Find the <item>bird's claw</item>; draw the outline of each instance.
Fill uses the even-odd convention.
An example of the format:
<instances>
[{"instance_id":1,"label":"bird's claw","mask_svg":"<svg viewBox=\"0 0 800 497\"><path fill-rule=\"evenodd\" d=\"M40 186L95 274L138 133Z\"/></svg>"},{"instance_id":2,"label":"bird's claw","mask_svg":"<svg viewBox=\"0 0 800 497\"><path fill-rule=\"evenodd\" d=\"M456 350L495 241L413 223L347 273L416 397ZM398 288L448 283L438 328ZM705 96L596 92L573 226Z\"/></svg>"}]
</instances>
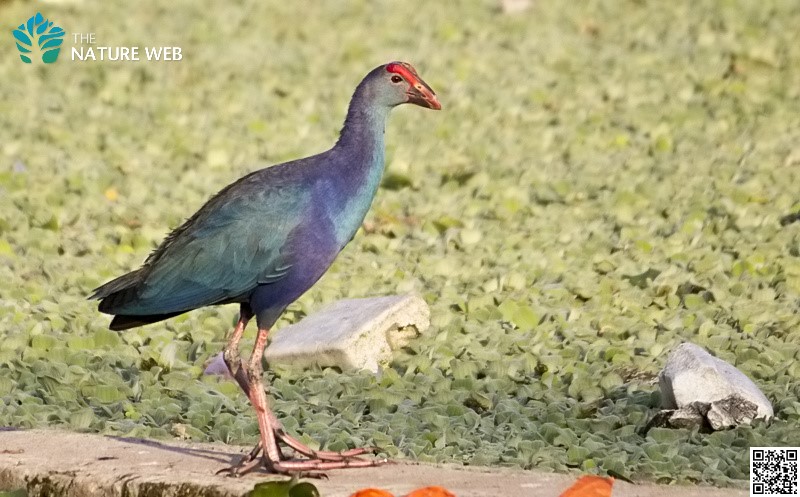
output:
<instances>
[{"instance_id":1,"label":"bird's claw","mask_svg":"<svg viewBox=\"0 0 800 497\"><path fill-rule=\"evenodd\" d=\"M300 472L296 474L297 478L308 478L322 480L328 480L329 478L327 474L323 472Z\"/></svg>"},{"instance_id":2,"label":"bird's claw","mask_svg":"<svg viewBox=\"0 0 800 497\"><path fill-rule=\"evenodd\" d=\"M270 461L265 455L259 458L262 451L262 446L260 440L252 450L241 458L239 462L230 467L224 468L216 472L217 475L224 474L230 477L239 477L252 471L262 464L269 473L300 475L311 478L327 479L327 475L323 471L327 470L354 467L371 467L390 463L386 458L376 460L364 459L358 456L366 454L379 454L382 450L375 446L352 449L342 452L320 451L309 448L281 430L276 430L276 437L290 447L299 454L308 458L306 459L287 459L280 453L281 459L277 461Z\"/></svg>"},{"instance_id":3,"label":"bird's claw","mask_svg":"<svg viewBox=\"0 0 800 497\"><path fill-rule=\"evenodd\" d=\"M260 465L260 462L257 457L251 457L248 455L244 457L237 463L231 466L223 468L214 473L217 475L223 475L233 478L237 478L250 472Z\"/></svg>"}]
</instances>

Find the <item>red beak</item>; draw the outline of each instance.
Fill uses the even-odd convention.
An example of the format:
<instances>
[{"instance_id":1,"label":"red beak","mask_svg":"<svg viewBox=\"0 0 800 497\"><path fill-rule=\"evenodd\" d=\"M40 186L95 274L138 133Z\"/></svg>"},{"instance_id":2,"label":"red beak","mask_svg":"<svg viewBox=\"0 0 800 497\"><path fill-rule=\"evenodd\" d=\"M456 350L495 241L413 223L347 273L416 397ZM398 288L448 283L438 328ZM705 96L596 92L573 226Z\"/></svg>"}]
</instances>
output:
<instances>
[{"instance_id":1,"label":"red beak","mask_svg":"<svg viewBox=\"0 0 800 497\"><path fill-rule=\"evenodd\" d=\"M424 107L436 110L441 110L442 106L433 90L420 78L416 78L416 80L406 93L408 97L408 102Z\"/></svg>"}]
</instances>

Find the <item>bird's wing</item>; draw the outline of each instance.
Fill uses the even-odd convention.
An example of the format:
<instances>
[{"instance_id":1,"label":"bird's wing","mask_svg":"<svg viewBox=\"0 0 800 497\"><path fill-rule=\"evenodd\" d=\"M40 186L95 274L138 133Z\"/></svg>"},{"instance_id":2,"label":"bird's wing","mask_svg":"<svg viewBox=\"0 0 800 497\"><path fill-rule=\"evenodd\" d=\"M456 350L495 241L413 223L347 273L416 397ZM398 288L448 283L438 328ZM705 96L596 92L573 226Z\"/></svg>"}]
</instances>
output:
<instances>
[{"instance_id":1,"label":"bird's wing","mask_svg":"<svg viewBox=\"0 0 800 497\"><path fill-rule=\"evenodd\" d=\"M277 281L285 275L291 267L282 251L291 231L299 223L307 198L303 191L290 187L252 188L244 187L236 188L237 182L219 193L181 227L177 228L145 262L144 273L134 299L121 305L113 311L122 314L156 314L183 311L232 300L246 295L258 285Z\"/></svg>"}]
</instances>

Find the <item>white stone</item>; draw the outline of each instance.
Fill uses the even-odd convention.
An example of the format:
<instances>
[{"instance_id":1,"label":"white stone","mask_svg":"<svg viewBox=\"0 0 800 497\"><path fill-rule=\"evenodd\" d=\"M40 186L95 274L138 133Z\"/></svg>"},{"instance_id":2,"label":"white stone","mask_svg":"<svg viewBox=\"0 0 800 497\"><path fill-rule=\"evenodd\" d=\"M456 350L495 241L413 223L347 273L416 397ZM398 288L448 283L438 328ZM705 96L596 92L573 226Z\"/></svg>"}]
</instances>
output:
<instances>
[{"instance_id":1,"label":"white stone","mask_svg":"<svg viewBox=\"0 0 800 497\"><path fill-rule=\"evenodd\" d=\"M775 414L769 401L754 383L744 374L730 364L709 354L706 350L692 343L683 343L674 349L669 356L666 366L660 373L659 378L663 406L668 409L677 409L686 407L696 402L710 404L734 396L753 403L757 406L756 418L770 418Z\"/></svg>"},{"instance_id":2,"label":"white stone","mask_svg":"<svg viewBox=\"0 0 800 497\"><path fill-rule=\"evenodd\" d=\"M506 14L514 14L526 11L532 6L531 0L502 0L500 2L502 11Z\"/></svg>"},{"instance_id":3,"label":"white stone","mask_svg":"<svg viewBox=\"0 0 800 497\"><path fill-rule=\"evenodd\" d=\"M297 367L338 367L344 370L366 369L375 372L379 371L380 366L388 364L392 356L392 351L408 344L410 340L426 330L430 324L430 311L425 301L418 295L393 296L343 300L332 304L294 324L277 331L266 350L265 356L269 364Z\"/></svg>"}]
</instances>

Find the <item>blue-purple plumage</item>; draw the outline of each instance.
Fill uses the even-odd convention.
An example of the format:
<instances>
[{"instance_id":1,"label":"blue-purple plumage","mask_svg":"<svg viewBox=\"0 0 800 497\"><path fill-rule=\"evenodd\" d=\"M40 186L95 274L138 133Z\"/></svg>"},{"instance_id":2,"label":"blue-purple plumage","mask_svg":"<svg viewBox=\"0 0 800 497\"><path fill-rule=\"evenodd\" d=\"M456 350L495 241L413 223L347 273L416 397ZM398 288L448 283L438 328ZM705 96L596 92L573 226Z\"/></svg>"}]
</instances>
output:
<instances>
[{"instance_id":1,"label":"blue-purple plumage","mask_svg":"<svg viewBox=\"0 0 800 497\"><path fill-rule=\"evenodd\" d=\"M91 298L100 299L99 311L115 315L111 329L125 329L161 320L199 307L235 302L248 304L261 325L270 326L287 306L301 295L319 279L360 226L376 193L384 167L384 129L389 110L402 101L379 81L385 74L384 65L372 71L355 90L339 140L333 148L321 154L256 171L221 190L181 226L174 230L147 259L142 267L96 289Z\"/></svg>"},{"instance_id":2,"label":"blue-purple plumage","mask_svg":"<svg viewBox=\"0 0 800 497\"><path fill-rule=\"evenodd\" d=\"M99 287L91 297L100 299L99 310L114 315L110 328L120 330L159 321L202 306L240 302L240 316L221 355L229 372L255 407L260 433L259 443L242 462L226 470L236 475L251 471L260 461L268 472L288 474L380 465L387 461L360 458L375 449L358 448L338 453L315 450L288 434L268 405L262 375L262 360L270 329L285 307L310 288L329 267L342 248L352 239L364 218L376 192L384 167L384 125L390 110L401 103L410 103L434 109L442 108L435 94L408 63L395 62L375 68L357 87L350 104L344 126L335 147L321 154L257 171L224 188L181 226L173 231L147 259L141 268ZM255 316L258 322L258 330L250 359L243 361L238 348L247 324ZM284 456L280 444L290 447L305 459Z\"/></svg>"}]
</instances>

